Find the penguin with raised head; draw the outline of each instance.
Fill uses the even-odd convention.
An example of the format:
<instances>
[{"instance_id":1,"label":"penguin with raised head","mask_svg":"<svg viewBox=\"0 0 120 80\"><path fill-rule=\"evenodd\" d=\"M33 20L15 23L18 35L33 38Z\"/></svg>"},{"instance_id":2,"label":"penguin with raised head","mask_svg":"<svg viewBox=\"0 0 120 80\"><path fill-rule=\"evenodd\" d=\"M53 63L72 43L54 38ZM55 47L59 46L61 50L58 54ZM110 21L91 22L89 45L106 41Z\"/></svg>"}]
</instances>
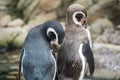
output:
<instances>
[{"instance_id":1,"label":"penguin with raised head","mask_svg":"<svg viewBox=\"0 0 120 80\"><path fill-rule=\"evenodd\" d=\"M65 33L65 37L59 51L58 58L58 76L59 80L83 80L86 70L87 66L88 63L90 74L91 76L94 72L94 60L93 53L91 47L92 47L92 43L89 30L87 28L86 22L87 12L83 6L79 4L73 4L69 6L66 13L66 23L65 28L66 26Z\"/></svg>"},{"instance_id":2,"label":"penguin with raised head","mask_svg":"<svg viewBox=\"0 0 120 80\"><path fill-rule=\"evenodd\" d=\"M26 37L25 41L24 42L22 47L22 51L20 60L19 71L19 80L21 79L21 74L23 74L24 79L27 80L55 80L56 72L57 68L56 64L57 64L55 59L52 53L51 45L54 46L56 46L62 43L64 36L65 35L64 30L59 22L55 21L48 21L43 24L37 26L31 29Z\"/></svg>"}]
</instances>

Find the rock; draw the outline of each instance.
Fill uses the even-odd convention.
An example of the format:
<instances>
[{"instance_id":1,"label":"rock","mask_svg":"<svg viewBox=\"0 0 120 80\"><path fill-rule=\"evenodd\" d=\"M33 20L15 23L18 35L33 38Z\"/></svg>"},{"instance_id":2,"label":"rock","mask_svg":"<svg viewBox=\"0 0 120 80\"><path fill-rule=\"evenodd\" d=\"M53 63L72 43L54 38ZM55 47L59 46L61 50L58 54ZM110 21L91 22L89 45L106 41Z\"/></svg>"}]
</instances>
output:
<instances>
[{"instance_id":1,"label":"rock","mask_svg":"<svg viewBox=\"0 0 120 80\"><path fill-rule=\"evenodd\" d=\"M61 21L64 21L65 20L66 10L71 3L74 3L74 0L62 0L60 5L56 10L56 12L59 18L57 19L65 19Z\"/></svg>"},{"instance_id":2,"label":"rock","mask_svg":"<svg viewBox=\"0 0 120 80\"><path fill-rule=\"evenodd\" d=\"M35 26L29 25L25 25L21 28L24 30L28 32L29 32L30 29L34 27Z\"/></svg>"},{"instance_id":3,"label":"rock","mask_svg":"<svg viewBox=\"0 0 120 80\"><path fill-rule=\"evenodd\" d=\"M112 40L114 39L111 37L113 34L115 30L113 29L105 29L102 35L96 36L98 37L94 40L97 42L110 43L111 39Z\"/></svg>"},{"instance_id":4,"label":"rock","mask_svg":"<svg viewBox=\"0 0 120 80\"><path fill-rule=\"evenodd\" d=\"M32 3L32 0L26 0L28 1L23 0L19 0L17 7L17 9L21 10L26 8L28 5Z\"/></svg>"},{"instance_id":5,"label":"rock","mask_svg":"<svg viewBox=\"0 0 120 80\"><path fill-rule=\"evenodd\" d=\"M103 10L101 10L101 6L97 4L92 5L94 6L89 7L89 9L87 11L88 15L87 16L87 21L89 24L93 22L97 19L101 17L102 15L103 17ZM105 14L104 13L104 15L105 15Z\"/></svg>"},{"instance_id":6,"label":"rock","mask_svg":"<svg viewBox=\"0 0 120 80\"><path fill-rule=\"evenodd\" d=\"M18 74L18 70L20 55L20 51L18 50L16 50L11 52L7 52L5 53L0 55L0 65L1 63L0 68L0 80L17 80Z\"/></svg>"},{"instance_id":7,"label":"rock","mask_svg":"<svg viewBox=\"0 0 120 80\"><path fill-rule=\"evenodd\" d=\"M116 28L119 30L120 30L120 26L119 24Z\"/></svg>"},{"instance_id":8,"label":"rock","mask_svg":"<svg viewBox=\"0 0 120 80\"><path fill-rule=\"evenodd\" d=\"M7 50L8 49L4 46L0 46L0 53L5 53Z\"/></svg>"},{"instance_id":9,"label":"rock","mask_svg":"<svg viewBox=\"0 0 120 80\"><path fill-rule=\"evenodd\" d=\"M8 14L2 11L0 11L0 19L4 18L2 17L7 15L8 15Z\"/></svg>"},{"instance_id":10,"label":"rock","mask_svg":"<svg viewBox=\"0 0 120 80\"><path fill-rule=\"evenodd\" d=\"M22 44L26 36L27 32L21 28L3 28L1 29L0 30L0 46L3 46L8 48L11 47L9 48L14 47L21 47Z\"/></svg>"},{"instance_id":11,"label":"rock","mask_svg":"<svg viewBox=\"0 0 120 80\"><path fill-rule=\"evenodd\" d=\"M37 1L32 0L31 2L32 3L27 6L25 7L27 8L23 9L23 13L24 17L25 20L29 19L30 15L34 12L35 8L37 8L40 4L40 0L35 0ZM38 11L39 13L39 10Z\"/></svg>"},{"instance_id":12,"label":"rock","mask_svg":"<svg viewBox=\"0 0 120 80\"><path fill-rule=\"evenodd\" d=\"M14 20L8 24L8 27L22 27L24 25L24 21L21 19L16 19Z\"/></svg>"},{"instance_id":13,"label":"rock","mask_svg":"<svg viewBox=\"0 0 120 80\"><path fill-rule=\"evenodd\" d=\"M107 36L100 35L96 37L95 42L98 42L109 43L109 40L107 39L109 35Z\"/></svg>"},{"instance_id":14,"label":"rock","mask_svg":"<svg viewBox=\"0 0 120 80\"><path fill-rule=\"evenodd\" d=\"M93 4L92 1L92 0L87 1L89 0L77 0L73 3L77 3L82 5L86 8L87 8Z\"/></svg>"},{"instance_id":15,"label":"rock","mask_svg":"<svg viewBox=\"0 0 120 80\"><path fill-rule=\"evenodd\" d=\"M94 42L93 48L94 46L93 50L94 52L95 64L95 68L98 69L107 69L112 70L116 72L120 73L120 63L118 59L120 58L120 46L109 44L95 43Z\"/></svg>"},{"instance_id":16,"label":"rock","mask_svg":"<svg viewBox=\"0 0 120 80\"><path fill-rule=\"evenodd\" d=\"M112 2L115 2L112 0L98 0L98 4L100 4L102 6L106 5Z\"/></svg>"},{"instance_id":17,"label":"rock","mask_svg":"<svg viewBox=\"0 0 120 80\"><path fill-rule=\"evenodd\" d=\"M96 80L116 80L120 79L120 74L114 71L107 69L96 69L93 76L95 79Z\"/></svg>"},{"instance_id":18,"label":"rock","mask_svg":"<svg viewBox=\"0 0 120 80\"><path fill-rule=\"evenodd\" d=\"M10 33L10 29L9 31L3 28L1 28L0 31L0 46L3 46L8 47L8 43L10 39L11 41L11 35L9 35Z\"/></svg>"},{"instance_id":19,"label":"rock","mask_svg":"<svg viewBox=\"0 0 120 80\"><path fill-rule=\"evenodd\" d=\"M19 34L13 42L13 45L17 47L21 47L27 34L27 32L21 29L22 30L18 30L18 34Z\"/></svg>"},{"instance_id":20,"label":"rock","mask_svg":"<svg viewBox=\"0 0 120 80\"><path fill-rule=\"evenodd\" d=\"M101 34L103 31L102 27L98 24L96 23L94 23L90 25L90 31L95 34Z\"/></svg>"},{"instance_id":21,"label":"rock","mask_svg":"<svg viewBox=\"0 0 120 80\"><path fill-rule=\"evenodd\" d=\"M112 35L111 38L110 43L117 44L115 45L120 45L120 39L119 34L120 36L120 31L118 30L116 30L114 34L110 34Z\"/></svg>"},{"instance_id":22,"label":"rock","mask_svg":"<svg viewBox=\"0 0 120 80\"><path fill-rule=\"evenodd\" d=\"M98 43L94 43L93 45L93 49L95 64L95 71L93 77L95 80L119 80L120 78L120 64L119 60L120 56L120 46L118 45L108 44Z\"/></svg>"},{"instance_id":23,"label":"rock","mask_svg":"<svg viewBox=\"0 0 120 80\"><path fill-rule=\"evenodd\" d=\"M9 15L5 15L7 16L2 17L0 21L0 26L5 27L8 25L9 22L10 24L11 20L11 16Z\"/></svg>"},{"instance_id":24,"label":"rock","mask_svg":"<svg viewBox=\"0 0 120 80\"><path fill-rule=\"evenodd\" d=\"M93 5L89 7L87 11L88 11L88 23L90 23L101 17L105 17L110 19L110 21L111 19L113 23L114 21L115 25L117 21L117 24L119 20L118 15L120 13L115 14L117 13L113 13L115 12L119 12L120 10L118 3L119 5L119 0L117 3L117 0L91 0L96 3L93 3Z\"/></svg>"},{"instance_id":25,"label":"rock","mask_svg":"<svg viewBox=\"0 0 120 80\"><path fill-rule=\"evenodd\" d=\"M103 34L99 36L96 36L98 37L94 40L97 42L111 43L113 44L120 45L120 37L117 37L120 35L120 31L119 30L109 29L105 29Z\"/></svg>"},{"instance_id":26,"label":"rock","mask_svg":"<svg viewBox=\"0 0 120 80\"><path fill-rule=\"evenodd\" d=\"M42 13L39 15L35 17L36 18L31 20L28 22L28 26L29 25L35 26L43 23L46 21L50 20L54 20L58 17L57 16L56 12L51 12L49 13Z\"/></svg>"},{"instance_id":27,"label":"rock","mask_svg":"<svg viewBox=\"0 0 120 80\"><path fill-rule=\"evenodd\" d=\"M111 44L103 43L97 43L95 42L93 46L95 50L98 50L102 48L106 48L113 49L115 51L120 51L120 46L118 45Z\"/></svg>"},{"instance_id":28,"label":"rock","mask_svg":"<svg viewBox=\"0 0 120 80\"><path fill-rule=\"evenodd\" d=\"M104 33L102 32L106 29L113 29L114 27L113 23L109 20L106 18L102 18L98 19L95 21L90 25L90 29L93 33L98 34Z\"/></svg>"},{"instance_id":29,"label":"rock","mask_svg":"<svg viewBox=\"0 0 120 80\"><path fill-rule=\"evenodd\" d=\"M50 11L56 8L60 5L62 0L42 0L40 4L40 6L43 10L48 11Z\"/></svg>"}]
</instances>

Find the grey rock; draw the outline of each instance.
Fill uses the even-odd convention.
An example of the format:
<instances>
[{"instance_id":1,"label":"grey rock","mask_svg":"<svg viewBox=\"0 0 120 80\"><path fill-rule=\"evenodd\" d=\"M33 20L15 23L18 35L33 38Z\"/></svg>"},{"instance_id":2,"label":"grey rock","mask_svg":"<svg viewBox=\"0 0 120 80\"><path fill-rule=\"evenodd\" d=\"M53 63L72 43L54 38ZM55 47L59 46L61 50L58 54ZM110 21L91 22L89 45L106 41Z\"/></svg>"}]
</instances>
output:
<instances>
[{"instance_id":1,"label":"grey rock","mask_svg":"<svg viewBox=\"0 0 120 80\"><path fill-rule=\"evenodd\" d=\"M13 45L17 47L21 47L22 44L26 36L27 32L21 28L4 28L0 29L0 46L4 46L8 48L10 46L8 45Z\"/></svg>"},{"instance_id":2,"label":"grey rock","mask_svg":"<svg viewBox=\"0 0 120 80\"><path fill-rule=\"evenodd\" d=\"M95 34L101 34L103 31L102 27L100 26L98 22L96 24L96 22L90 25L90 31Z\"/></svg>"},{"instance_id":3,"label":"grey rock","mask_svg":"<svg viewBox=\"0 0 120 80\"><path fill-rule=\"evenodd\" d=\"M32 0L26 0L28 1L23 0L19 0L17 7L17 9L21 10L26 8L28 5L32 3Z\"/></svg>"},{"instance_id":4,"label":"grey rock","mask_svg":"<svg viewBox=\"0 0 120 80\"><path fill-rule=\"evenodd\" d=\"M62 0L42 0L40 4L40 7L45 11L50 11L56 8L60 5Z\"/></svg>"},{"instance_id":5,"label":"grey rock","mask_svg":"<svg viewBox=\"0 0 120 80\"><path fill-rule=\"evenodd\" d=\"M28 26L29 25L35 26L43 23L46 21L51 20L55 20L57 17L56 11L55 13L54 11L49 13L44 13L44 12L37 16L33 19L28 22Z\"/></svg>"},{"instance_id":6,"label":"grey rock","mask_svg":"<svg viewBox=\"0 0 120 80\"><path fill-rule=\"evenodd\" d=\"M95 44L94 42L94 51L95 65L96 69L108 69L114 71L118 73L120 73L120 64L119 60L120 56L120 46L113 45L107 44L101 44L99 43Z\"/></svg>"},{"instance_id":7,"label":"grey rock","mask_svg":"<svg viewBox=\"0 0 120 80\"><path fill-rule=\"evenodd\" d=\"M92 1L93 0L77 0L73 3L77 3L82 5L86 8L87 8L93 4Z\"/></svg>"},{"instance_id":8,"label":"grey rock","mask_svg":"<svg viewBox=\"0 0 120 80\"><path fill-rule=\"evenodd\" d=\"M24 21L23 20L18 18L19 19L16 19L10 22L7 26L10 27L22 27L24 25Z\"/></svg>"},{"instance_id":9,"label":"grey rock","mask_svg":"<svg viewBox=\"0 0 120 80\"><path fill-rule=\"evenodd\" d=\"M7 16L2 17L0 21L0 26L5 27L8 25L9 22L10 24L11 20L12 20L10 15L5 15Z\"/></svg>"},{"instance_id":10,"label":"grey rock","mask_svg":"<svg viewBox=\"0 0 120 80\"><path fill-rule=\"evenodd\" d=\"M98 19L95 21L90 25L90 29L93 33L98 34L102 34L105 29L113 29L114 27L113 23L108 19L106 18L102 18Z\"/></svg>"}]
</instances>

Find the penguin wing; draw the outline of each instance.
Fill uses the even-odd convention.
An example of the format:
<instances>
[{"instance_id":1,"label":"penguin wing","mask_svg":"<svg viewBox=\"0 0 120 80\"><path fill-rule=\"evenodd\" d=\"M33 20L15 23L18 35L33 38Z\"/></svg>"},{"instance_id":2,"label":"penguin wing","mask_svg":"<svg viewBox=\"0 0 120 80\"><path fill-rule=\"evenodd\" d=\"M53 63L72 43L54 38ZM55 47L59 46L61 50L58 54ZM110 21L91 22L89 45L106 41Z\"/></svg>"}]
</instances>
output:
<instances>
[{"instance_id":1,"label":"penguin wing","mask_svg":"<svg viewBox=\"0 0 120 80\"><path fill-rule=\"evenodd\" d=\"M90 44L89 43L85 43L82 48L83 55L86 57L89 67L90 74L91 76L94 72L94 67L95 69L94 64L94 60L93 53L90 47Z\"/></svg>"}]
</instances>

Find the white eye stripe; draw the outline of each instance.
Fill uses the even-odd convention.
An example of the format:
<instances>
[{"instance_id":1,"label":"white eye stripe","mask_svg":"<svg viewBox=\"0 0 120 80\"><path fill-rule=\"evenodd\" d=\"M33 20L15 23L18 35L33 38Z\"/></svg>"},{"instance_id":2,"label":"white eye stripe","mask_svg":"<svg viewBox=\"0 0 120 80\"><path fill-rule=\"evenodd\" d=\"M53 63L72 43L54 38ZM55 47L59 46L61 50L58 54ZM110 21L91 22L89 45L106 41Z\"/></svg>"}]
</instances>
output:
<instances>
[{"instance_id":1,"label":"white eye stripe","mask_svg":"<svg viewBox=\"0 0 120 80\"><path fill-rule=\"evenodd\" d=\"M52 32L55 34L56 38L56 42L58 43L58 35L56 31L52 28L48 28L47 31L47 37L51 31Z\"/></svg>"},{"instance_id":2,"label":"white eye stripe","mask_svg":"<svg viewBox=\"0 0 120 80\"><path fill-rule=\"evenodd\" d=\"M79 25L82 26L82 24L81 23L77 21L76 16L76 14L80 13L81 14L85 17L87 16L81 11L76 11L78 12L74 12L72 17L73 19L73 21L74 23Z\"/></svg>"}]
</instances>

